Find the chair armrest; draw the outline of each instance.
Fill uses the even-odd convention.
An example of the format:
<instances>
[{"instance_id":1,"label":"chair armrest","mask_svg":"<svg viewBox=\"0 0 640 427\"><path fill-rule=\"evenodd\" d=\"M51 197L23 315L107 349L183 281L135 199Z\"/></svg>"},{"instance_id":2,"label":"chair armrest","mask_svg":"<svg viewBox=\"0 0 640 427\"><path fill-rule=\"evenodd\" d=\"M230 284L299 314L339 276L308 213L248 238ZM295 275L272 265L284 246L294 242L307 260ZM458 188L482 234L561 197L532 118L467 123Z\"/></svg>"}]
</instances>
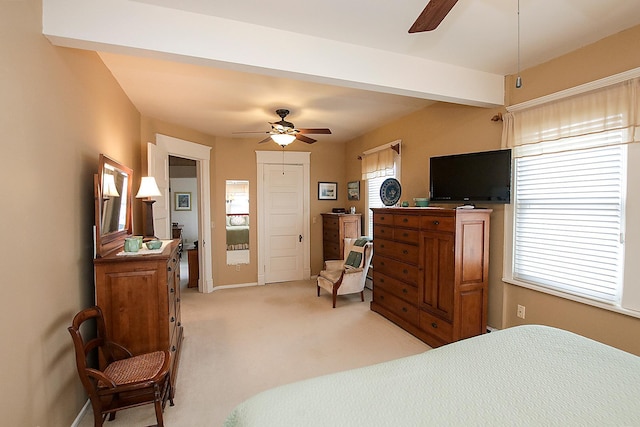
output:
<instances>
[{"instance_id":1,"label":"chair armrest","mask_svg":"<svg viewBox=\"0 0 640 427\"><path fill-rule=\"evenodd\" d=\"M345 266L345 274L352 274L359 273L363 271L363 268L356 268L349 266Z\"/></svg>"},{"instance_id":2,"label":"chair armrest","mask_svg":"<svg viewBox=\"0 0 640 427\"><path fill-rule=\"evenodd\" d=\"M121 345L112 341L108 341L104 343L109 349L113 357L114 361L129 358L134 356L128 349ZM111 362L113 361L108 361Z\"/></svg>"},{"instance_id":3,"label":"chair armrest","mask_svg":"<svg viewBox=\"0 0 640 427\"><path fill-rule=\"evenodd\" d=\"M343 269L344 261L342 260L327 260L324 262L325 268L323 269L328 270L339 270Z\"/></svg>"},{"instance_id":4,"label":"chair armrest","mask_svg":"<svg viewBox=\"0 0 640 427\"><path fill-rule=\"evenodd\" d=\"M100 371L91 368L87 368L86 371L87 376L96 379L96 384L101 383L105 386L111 388L115 388L116 386L115 382L110 378Z\"/></svg>"}]
</instances>

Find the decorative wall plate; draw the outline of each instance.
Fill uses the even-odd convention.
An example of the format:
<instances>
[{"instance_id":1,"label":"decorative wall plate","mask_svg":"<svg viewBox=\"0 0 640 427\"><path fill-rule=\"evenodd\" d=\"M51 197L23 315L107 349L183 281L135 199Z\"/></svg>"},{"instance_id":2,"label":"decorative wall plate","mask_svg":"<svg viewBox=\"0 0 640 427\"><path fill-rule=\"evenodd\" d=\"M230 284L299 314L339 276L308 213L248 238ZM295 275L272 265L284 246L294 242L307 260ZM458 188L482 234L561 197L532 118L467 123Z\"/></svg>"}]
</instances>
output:
<instances>
[{"instance_id":1,"label":"decorative wall plate","mask_svg":"<svg viewBox=\"0 0 640 427\"><path fill-rule=\"evenodd\" d=\"M396 204L400 198L401 194L401 186L398 180L394 178L387 178L382 184L380 188L380 196L381 200L385 206L392 206Z\"/></svg>"}]
</instances>

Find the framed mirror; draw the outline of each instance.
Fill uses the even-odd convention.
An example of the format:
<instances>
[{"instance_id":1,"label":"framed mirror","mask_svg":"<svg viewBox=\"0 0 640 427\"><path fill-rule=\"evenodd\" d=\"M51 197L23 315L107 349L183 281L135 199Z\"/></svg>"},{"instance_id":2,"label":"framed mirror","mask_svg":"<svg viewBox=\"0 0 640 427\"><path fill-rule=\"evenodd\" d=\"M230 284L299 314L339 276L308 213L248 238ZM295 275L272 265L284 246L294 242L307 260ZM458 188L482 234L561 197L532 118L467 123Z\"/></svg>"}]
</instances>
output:
<instances>
[{"instance_id":1,"label":"framed mirror","mask_svg":"<svg viewBox=\"0 0 640 427\"><path fill-rule=\"evenodd\" d=\"M227 265L248 264L250 260L249 241L250 228L249 213L249 181L245 180L226 180L226 227Z\"/></svg>"},{"instance_id":2,"label":"framed mirror","mask_svg":"<svg viewBox=\"0 0 640 427\"><path fill-rule=\"evenodd\" d=\"M98 173L95 177L95 229L96 257L102 257L120 247L123 243L125 238L132 235L132 196L133 170L100 153L99 160Z\"/></svg>"}]
</instances>

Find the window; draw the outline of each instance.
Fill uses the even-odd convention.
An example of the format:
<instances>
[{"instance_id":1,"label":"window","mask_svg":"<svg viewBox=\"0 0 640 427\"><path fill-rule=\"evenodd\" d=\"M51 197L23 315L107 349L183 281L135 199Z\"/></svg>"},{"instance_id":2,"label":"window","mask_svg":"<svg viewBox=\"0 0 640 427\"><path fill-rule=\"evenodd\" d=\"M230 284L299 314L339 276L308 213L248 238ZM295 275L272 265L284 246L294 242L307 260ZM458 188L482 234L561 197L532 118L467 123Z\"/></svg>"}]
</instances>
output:
<instances>
[{"instance_id":1,"label":"window","mask_svg":"<svg viewBox=\"0 0 640 427\"><path fill-rule=\"evenodd\" d=\"M625 252L626 237L625 210L630 200L636 205L638 197L630 186L633 180L632 164L639 168L637 154L630 156L630 148L638 138L634 107L638 79L633 79L569 97L558 97L551 102L543 103L507 114L502 144L514 150L514 196L512 205L506 209L505 233L512 246L505 248L505 280L509 282L619 311L640 309L638 286L633 280L625 280L636 267L629 266L624 257L636 258ZM631 233L631 240L637 240L637 233Z\"/></svg>"},{"instance_id":2,"label":"window","mask_svg":"<svg viewBox=\"0 0 640 427\"><path fill-rule=\"evenodd\" d=\"M373 237L373 213L370 208L385 207L380 198L380 188L383 182L388 178L398 178L400 175L400 165L401 161L400 150L400 139L391 143L369 150L364 153L362 161L362 178L366 183L366 203L368 215L364 219L366 222L366 233L369 237Z\"/></svg>"},{"instance_id":3,"label":"window","mask_svg":"<svg viewBox=\"0 0 640 427\"><path fill-rule=\"evenodd\" d=\"M626 146L610 146L515 158L514 233L513 274L514 278L580 296L606 302L618 303L622 281L622 246L623 196Z\"/></svg>"}]
</instances>

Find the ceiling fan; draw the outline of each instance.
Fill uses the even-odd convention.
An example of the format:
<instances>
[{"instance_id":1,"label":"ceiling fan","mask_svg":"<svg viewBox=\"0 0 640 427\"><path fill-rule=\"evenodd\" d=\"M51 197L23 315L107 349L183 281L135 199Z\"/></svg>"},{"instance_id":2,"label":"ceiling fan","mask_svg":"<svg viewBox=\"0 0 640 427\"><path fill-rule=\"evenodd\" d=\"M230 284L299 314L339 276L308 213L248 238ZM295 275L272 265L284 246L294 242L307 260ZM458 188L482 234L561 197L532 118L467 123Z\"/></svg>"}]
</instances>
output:
<instances>
[{"instance_id":1,"label":"ceiling fan","mask_svg":"<svg viewBox=\"0 0 640 427\"><path fill-rule=\"evenodd\" d=\"M430 0L422 12L408 31L410 33L429 31L436 29L441 22L447 15L457 2L459 0Z\"/></svg>"},{"instance_id":2,"label":"ceiling fan","mask_svg":"<svg viewBox=\"0 0 640 427\"><path fill-rule=\"evenodd\" d=\"M236 133L266 133L270 135L258 143L263 143L272 140L283 147L294 141L296 139L309 144L316 142L315 139L305 136L307 134L331 134L331 130L327 128L295 128L294 124L284 119L291 112L286 109L277 109L276 113L282 120L275 122L269 122L271 126L271 130L267 132L233 132Z\"/></svg>"}]
</instances>

